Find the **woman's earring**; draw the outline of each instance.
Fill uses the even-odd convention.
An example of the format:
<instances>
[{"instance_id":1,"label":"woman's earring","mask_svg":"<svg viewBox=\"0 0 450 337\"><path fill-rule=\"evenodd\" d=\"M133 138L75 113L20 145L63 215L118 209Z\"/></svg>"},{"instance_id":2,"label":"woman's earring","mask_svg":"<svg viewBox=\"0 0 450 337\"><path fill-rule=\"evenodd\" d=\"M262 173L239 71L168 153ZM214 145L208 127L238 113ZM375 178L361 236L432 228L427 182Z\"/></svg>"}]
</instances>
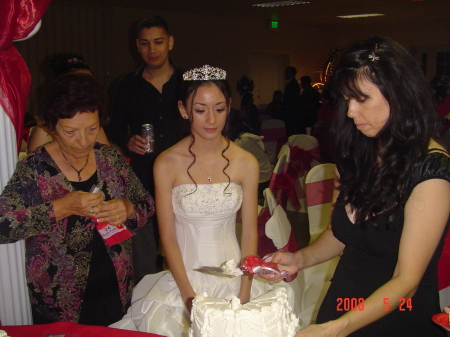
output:
<instances>
[{"instance_id":1,"label":"woman's earring","mask_svg":"<svg viewBox=\"0 0 450 337\"><path fill-rule=\"evenodd\" d=\"M189 117L187 115L183 115L183 118L186 119Z\"/></svg>"}]
</instances>

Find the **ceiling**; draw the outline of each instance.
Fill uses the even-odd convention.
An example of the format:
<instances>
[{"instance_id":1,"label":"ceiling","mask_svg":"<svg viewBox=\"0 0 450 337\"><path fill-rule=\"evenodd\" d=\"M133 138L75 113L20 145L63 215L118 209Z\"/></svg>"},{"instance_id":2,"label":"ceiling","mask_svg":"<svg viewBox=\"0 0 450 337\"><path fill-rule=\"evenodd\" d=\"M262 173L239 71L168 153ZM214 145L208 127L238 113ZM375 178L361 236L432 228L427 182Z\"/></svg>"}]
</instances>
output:
<instances>
[{"instance_id":1,"label":"ceiling","mask_svg":"<svg viewBox=\"0 0 450 337\"><path fill-rule=\"evenodd\" d=\"M243 18L258 20L270 20L274 15L280 23L287 22L312 25L349 25L367 23L396 23L416 21L445 20L450 20L450 0L309 0L309 4L270 8L255 7L251 4L273 2L277 0L77 0L77 2L95 3L123 7L133 7L145 9L171 11L185 13L191 13L217 15L228 17ZM364 14L366 13L382 13L387 15L380 17L357 19L345 19L337 18L336 15L353 14ZM74 0L58 0L72 2Z\"/></svg>"}]
</instances>

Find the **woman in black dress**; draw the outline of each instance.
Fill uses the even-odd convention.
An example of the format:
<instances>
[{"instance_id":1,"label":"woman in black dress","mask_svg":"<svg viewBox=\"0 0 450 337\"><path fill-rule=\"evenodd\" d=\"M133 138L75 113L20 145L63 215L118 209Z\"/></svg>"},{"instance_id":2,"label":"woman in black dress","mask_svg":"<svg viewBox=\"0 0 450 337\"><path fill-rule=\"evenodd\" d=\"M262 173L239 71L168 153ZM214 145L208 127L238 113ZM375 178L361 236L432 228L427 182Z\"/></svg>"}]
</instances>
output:
<instances>
[{"instance_id":1,"label":"woman in black dress","mask_svg":"<svg viewBox=\"0 0 450 337\"><path fill-rule=\"evenodd\" d=\"M429 85L412 56L399 44L387 38L375 37L357 44L343 54L333 77L333 90L338 100L335 127L336 185L335 204L330 225L314 243L296 253L275 253L272 259L290 274L342 254L327 294L321 306L316 323L300 331L296 336L361 336L406 337L445 336L445 332L431 322L430 317L440 311L437 284L437 263L442 247L444 233L447 229L450 209L450 157L440 140L438 122ZM269 275L267 279L278 281L283 276Z\"/></svg>"}]
</instances>

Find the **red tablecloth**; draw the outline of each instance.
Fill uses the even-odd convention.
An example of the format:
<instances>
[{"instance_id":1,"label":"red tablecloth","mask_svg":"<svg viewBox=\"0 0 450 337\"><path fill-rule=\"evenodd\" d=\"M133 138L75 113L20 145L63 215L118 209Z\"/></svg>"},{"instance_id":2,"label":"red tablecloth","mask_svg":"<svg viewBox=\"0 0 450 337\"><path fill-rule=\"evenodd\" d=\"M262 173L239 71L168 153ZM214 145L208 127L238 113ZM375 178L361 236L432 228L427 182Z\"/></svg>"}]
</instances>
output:
<instances>
[{"instance_id":1,"label":"red tablecloth","mask_svg":"<svg viewBox=\"0 0 450 337\"><path fill-rule=\"evenodd\" d=\"M67 322L60 322L51 324L35 325L11 326L0 326L0 330L6 331L10 337L48 337L52 336L59 337L97 337L101 336L114 337L162 337L160 335L149 333L110 328L105 327L84 325Z\"/></svg>"}]
</instances>

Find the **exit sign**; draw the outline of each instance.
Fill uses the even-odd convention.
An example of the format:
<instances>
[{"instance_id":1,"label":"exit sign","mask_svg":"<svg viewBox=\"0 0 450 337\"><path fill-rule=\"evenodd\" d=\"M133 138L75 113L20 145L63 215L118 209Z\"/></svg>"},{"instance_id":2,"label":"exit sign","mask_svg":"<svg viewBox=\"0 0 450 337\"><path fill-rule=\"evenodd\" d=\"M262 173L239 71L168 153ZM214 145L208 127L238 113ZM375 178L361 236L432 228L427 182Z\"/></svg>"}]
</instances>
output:
<instances>
[{"instance_id":1,"label":"exit sign","mask_svg":"<svg viewBox=\"0 0 450 337\"><path fill-rule=\"evenodd\" d=\"M270 24L270 29L274 29L274 30L279 28L279 22L277 21L271 21Z\"/></svg>"}]
</instances>

